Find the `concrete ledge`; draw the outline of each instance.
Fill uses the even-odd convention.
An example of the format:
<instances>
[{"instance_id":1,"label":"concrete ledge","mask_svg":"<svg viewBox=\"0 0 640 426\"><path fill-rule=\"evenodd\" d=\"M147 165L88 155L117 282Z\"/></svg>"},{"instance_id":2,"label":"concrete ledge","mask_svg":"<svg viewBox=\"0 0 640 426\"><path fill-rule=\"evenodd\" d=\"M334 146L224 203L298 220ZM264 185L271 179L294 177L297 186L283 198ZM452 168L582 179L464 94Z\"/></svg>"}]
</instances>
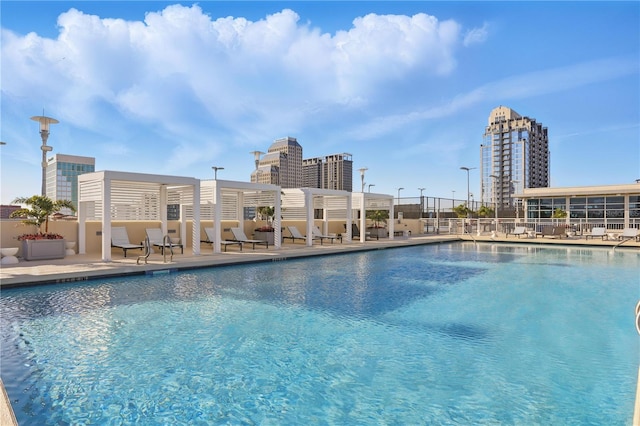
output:
<instances>
[{"instance_id":1,"label":"concrete ledge","mask_svg":"<svg viewBox=\"0 0 640 426\"><path fill-rule=\"evenodd\" d=\"M13 411L5 388L3 383L0 378L0 390L1 394L0 399L0 424L4 426L17 426L18 424Z\"/></svg>"}]
</instances>

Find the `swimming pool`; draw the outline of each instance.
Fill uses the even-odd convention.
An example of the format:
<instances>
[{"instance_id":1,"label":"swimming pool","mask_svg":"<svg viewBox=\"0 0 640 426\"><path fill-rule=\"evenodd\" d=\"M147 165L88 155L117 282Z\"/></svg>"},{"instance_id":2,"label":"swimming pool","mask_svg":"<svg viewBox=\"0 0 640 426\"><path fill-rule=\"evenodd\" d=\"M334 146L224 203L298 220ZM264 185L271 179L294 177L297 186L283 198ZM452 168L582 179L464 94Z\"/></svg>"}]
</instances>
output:
<instances>
[{"instance_id":1,"label":"swimming pool","mask_svg":"<svg viewBox=\"0 0 640 426\"><path fill-rule=\"evenodd\" d=\"M639 297L638 276L640 257L636 251L503 245L455 243L191 271L146 277L132 277L1 291L2 351L1 375L20 424L349 424L630 424L636 387L639 340L634 328L633 309Z\"/></svg>"}]
</instances>

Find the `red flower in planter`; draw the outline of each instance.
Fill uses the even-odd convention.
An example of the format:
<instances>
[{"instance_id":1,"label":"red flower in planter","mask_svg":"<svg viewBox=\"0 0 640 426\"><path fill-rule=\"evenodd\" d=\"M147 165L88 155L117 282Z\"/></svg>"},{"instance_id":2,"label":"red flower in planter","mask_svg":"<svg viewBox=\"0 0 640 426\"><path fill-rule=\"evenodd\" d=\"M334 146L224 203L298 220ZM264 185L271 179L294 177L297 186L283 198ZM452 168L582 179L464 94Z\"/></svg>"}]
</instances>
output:
<instances>
[{"instance_id":1,"label":"red flower in planter","mask_svg":"<svg viewBox=\"0 0 640 426\"><path fill-rule=\"evenodd\" d=\"M17 239L20 241L27 240L36 240L51 239L49 240L57 239L61 239L65 238L61 235L53 233L38 233L34 234L24 234L20 235Z\"/></svg>"}]
</instances>

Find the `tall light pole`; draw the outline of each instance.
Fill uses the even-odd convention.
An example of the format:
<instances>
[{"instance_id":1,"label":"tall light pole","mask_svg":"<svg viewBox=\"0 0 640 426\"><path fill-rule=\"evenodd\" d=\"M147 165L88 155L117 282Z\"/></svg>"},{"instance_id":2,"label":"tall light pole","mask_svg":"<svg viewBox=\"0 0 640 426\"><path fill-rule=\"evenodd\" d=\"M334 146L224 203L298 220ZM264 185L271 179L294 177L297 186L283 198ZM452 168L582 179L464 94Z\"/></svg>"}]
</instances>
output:
<instances>
[{"instance_id":1,"label":"tall light pole","mask_svg":"<svg viewBox=\"0 0 640 426\"><path fill-rule=\"evenodd\" d=\"M455 207L455 192L457 191L453 190L452 191L452 209L456 208Z\"/></svg>"},{"instance_id":2,"label":"tall light pole","mask_svg":"<svg viewBox=\"0 0 640 426\"><path fill-rule=\"evenodd\" d=\"M43 116L33 116L30 120L36 121L40 123L40 132L42 143L41 149L42 151L42 180L41 195L46 197L46 173L47 161L46 156L48 152L52 151L52 147L47 145L47 141L49 136L49 128L50 124L56 124L60 122L54 118Z\"/></svg>"},{"instance_id":3,"label":"tall light pole","mask_svg":"<svg viewBox=\"0 0 640 426\"><path fill-rule=\"evenodd\" d=\"M469 178L470 170L472 170L476 168L463 167L465 166L459 168L462 170L465 170L467 173L467 202L466 206L468 210L469 207L469 201L470 193Z\"/></svg>"},{"instance_id":4,"label":"tall light pole","mask_svg":"<svg viewBox=\"0 0 640 426\"><path fill-rule=\"evenodd\" d=\"M224 167L211 166L214 171L214 180L217 180L217 174L218 170L224 170Z\"/></svg>"},{"instance_id":5,"label":"tall light pole","mask_svg":"<svg viewBox=\"0 0 640 426\"><path fill-rule=\"evenodd\" d=\"M405 189L403 187L399 187L397 190L398 194L398 206L400 203L400 191Z\"/></svg>"},{"instance_id":6,"label":"tall light pole","mask_svg":"<svg viewBox=\"0 0 640 426\"><path fill-rule=\"evenodd\" d=\"M513 193L510 193L510 198L511 196L514 200L514 202L516 210L516 220L520 221L519 220L519 213L518 198L517 198L513 196L516 191L516 184L520 183L520 181L516 180L512 180L511 182L513 186Z\"/></svg>"},{"instance_id":7,"label":"tall light pole","mask_svg":"<svg viewBox=\"0 0 640 426\"><path fill-rule=\"evenodd\" d=\"M418 188L418 189L420 192L420 203L421 209L420 216L422 219L422 217L424 210L424 206L423 191L426 189L424 188Z\"/></svg>"},{"instance_id":8,"label":"tall light pole","mask_svg":"<svg viewBox=\"0 0 640 426\"><path fill-rule=\"evenodd\" d=\"M376 185L374 184L368 184L368 190L369 194L371 191L371 187Z\"/></svg>"},{"instance_id":9,"label":"tall light pole","mask_svg":"<svg viewBox=\"0 0 640 426\"><path fill-rule=\"evenodd\" d=\"M491 177L493 181L493 189L494 207L495 211L496 231L497 231L498 208L497 184L497 179L499 179L499 176L493 174L488 177Z\"/></svg>"},{"instance_id":10,"label":"tall light pole","mask_svg":"<svg viewBox=\"0 0 640 426\"><path fill-rule=\"evenodd\" d=\"M364 192L364 188L365 184L364 180L365 176L365 172L369 169L366 167L362 167L364 168L360 168L359 170L361 177L361 192Z\"/></svg>"},{"instance_id":11,"label":"tall light pole","mask_svg":"<svg viewBox=\"0 0 640 426\"><path fill-rule=\"evenodd\" d=\"M249 153L254 155L255 165L255 169L257 170L259 165L260 157L264 152L256 150Z\"/></svg>"}]
</instances>

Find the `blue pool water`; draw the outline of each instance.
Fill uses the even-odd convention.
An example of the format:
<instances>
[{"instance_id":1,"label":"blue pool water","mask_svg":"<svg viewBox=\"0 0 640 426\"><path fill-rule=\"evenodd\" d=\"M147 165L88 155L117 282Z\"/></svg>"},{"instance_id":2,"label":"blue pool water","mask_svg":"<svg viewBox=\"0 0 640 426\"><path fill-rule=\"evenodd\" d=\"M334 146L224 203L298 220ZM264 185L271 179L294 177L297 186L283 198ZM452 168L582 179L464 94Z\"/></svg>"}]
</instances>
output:
<instances>
[{"instance_id":1,"label":"blue pool water","mask_svg":"<svg viewBox=\"0 0 640 426\"><path fill-rule=\"evenodd\" d=\"M1 291L1 374L20 425L105 424L429 424L582 424L623 425L631 423L640 349L632 312L639 295L640 256L637 252L574 248L546 248L515 245L477 245L462 243L383 250L355 254L181 272L149 277L130 277Z\"/></svg>"}]
</instances>

